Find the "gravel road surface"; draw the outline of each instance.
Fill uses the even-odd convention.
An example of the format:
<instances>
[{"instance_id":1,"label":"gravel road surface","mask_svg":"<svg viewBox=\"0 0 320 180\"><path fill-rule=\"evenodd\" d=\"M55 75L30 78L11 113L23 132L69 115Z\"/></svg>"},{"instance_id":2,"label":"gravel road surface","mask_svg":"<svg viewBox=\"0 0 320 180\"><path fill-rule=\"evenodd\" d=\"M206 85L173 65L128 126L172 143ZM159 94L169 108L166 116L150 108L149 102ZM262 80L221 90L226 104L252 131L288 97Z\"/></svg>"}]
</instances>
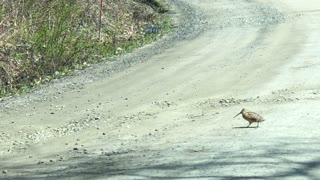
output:
<instances>
[{"instance_id":1,"label":"gravel road surface","mask_svg":"<svg viewBox=\"0 0 320 180\"><path fill-rule=\"evenodd\" d=\"M178 179L318 179L320 175L320 50L320 0L176 0L170 3L172 7L171 13L176 25L174 31L156 42L123 56L114 58L113 62L106 62L91 66L70 76L57 80L24 94L0 100L0 179ZM247 108L262 115L266 120L257 127L244 128L249 124L240 117L232 118L243 108Z\"/></svg>"}]
</instances>

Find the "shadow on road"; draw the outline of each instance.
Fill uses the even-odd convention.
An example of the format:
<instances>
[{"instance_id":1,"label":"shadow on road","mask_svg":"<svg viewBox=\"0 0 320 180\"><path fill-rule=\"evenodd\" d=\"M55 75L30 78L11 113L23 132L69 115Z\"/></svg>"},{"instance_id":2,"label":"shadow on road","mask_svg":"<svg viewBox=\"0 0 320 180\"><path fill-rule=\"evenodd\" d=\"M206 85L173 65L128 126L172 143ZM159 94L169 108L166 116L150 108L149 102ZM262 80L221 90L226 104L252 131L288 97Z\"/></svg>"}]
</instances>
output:
<instances>
[{"instance_id":1,"label":"shadow on road","mask_svg":"<svg viewBox=\"0 0 320 180\"><path fill-rule=\"evenodd\" d=\"M320 145L318 139L287 139L270 146L270 142L266 142L261 137L261 142L256 145L248 144L244 144L239 147L235 147L230 144L230 148L220 148L211 143L205 150L191 151L189 147L182 147L178 150L170 149L157 149L151 150L152 145L122 153L86 154L59 162L54 163L26 165L6 167L2 164L0 168L8 170L8 174L0 176L3 179L38 179L47 178L51 179L96 178L120 178L125 179L136 178L141 179L145 178L150 179L199 179L203 178L216 179L268 179L291 178L303 177L309 179L317 179L320 166L320 156L318 153L320 149ZM20 173L13 176L9 174L13 171L17 171Z\"/></svg>"},{"instance_id":2,"label":"shadow on road","mask_svg":"<svg viewBox=\"0 0 320 180\"><path fill-rule=\"evenodd\" d=\"M246 128L244 129L250 128L254 128L255 129L260 127L252 126L248 127L246 126L242 126L240 127L233 127L233 129L242 129Z\"/></svg>"}]
</instances>

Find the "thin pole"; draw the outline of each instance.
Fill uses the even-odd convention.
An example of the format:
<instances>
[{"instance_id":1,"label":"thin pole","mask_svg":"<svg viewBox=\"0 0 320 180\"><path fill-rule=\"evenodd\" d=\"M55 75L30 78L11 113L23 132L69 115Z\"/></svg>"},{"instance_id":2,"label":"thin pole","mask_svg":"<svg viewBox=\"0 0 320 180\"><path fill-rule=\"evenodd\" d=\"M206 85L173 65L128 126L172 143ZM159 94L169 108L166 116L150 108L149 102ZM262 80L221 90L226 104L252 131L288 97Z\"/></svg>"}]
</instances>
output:
<instances>
[{"instance_id":1,"label":"thin pole","mask_svg":"<svg viewBox=\"0 0 320 180\"><path fill-rule=\"evenodd\" d=\"M99 26L99 39L100 41L101 31L102 17L103 11L103 0L100 0L100 13Z\"/></svg>"}]
</instances>

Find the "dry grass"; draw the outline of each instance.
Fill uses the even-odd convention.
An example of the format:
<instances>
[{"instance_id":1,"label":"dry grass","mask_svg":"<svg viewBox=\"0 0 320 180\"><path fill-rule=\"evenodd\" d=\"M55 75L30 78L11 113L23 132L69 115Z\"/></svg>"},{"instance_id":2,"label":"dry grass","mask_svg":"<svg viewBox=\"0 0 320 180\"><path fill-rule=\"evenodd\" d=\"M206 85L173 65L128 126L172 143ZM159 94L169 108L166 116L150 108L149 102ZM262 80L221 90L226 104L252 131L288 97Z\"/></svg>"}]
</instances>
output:
<instances>
[{"instance_id":1,"label":"dry grass","mask_svg":"<svg viewBox=\"0 0 320 180\"><path fill-rule=\"evenodd\" d=\"M26 88L31 87L43 82L70 72L77 68L83 67L84 64L96 62L103 57L109 57L141 45L150 37L144 32L144 24L170 24L163 17L164 8L158 1L152 0L103 0L103 15L100 22L100 0L78 0L80 1L56 0L52 1L42 0L35 3L31 0L17 0L15 1L3 0L0 4L0 96L19 92Z\"/></svg>"}]
</instances>

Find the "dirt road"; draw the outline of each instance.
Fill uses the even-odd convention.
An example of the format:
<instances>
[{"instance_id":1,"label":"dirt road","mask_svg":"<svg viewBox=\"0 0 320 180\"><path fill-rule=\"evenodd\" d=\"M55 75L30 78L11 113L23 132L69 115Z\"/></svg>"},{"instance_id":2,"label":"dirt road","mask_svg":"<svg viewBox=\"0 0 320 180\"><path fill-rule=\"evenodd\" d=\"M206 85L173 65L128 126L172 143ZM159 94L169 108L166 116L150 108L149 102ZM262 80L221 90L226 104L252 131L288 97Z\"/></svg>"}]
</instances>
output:
<instances>
[{"instance_id":1,"label":"dirt road","mask_svg":"<svg viewBox=\"0 0 320 180\"><path fill-rule=\"evenodd\" d=\"M39 178L64 179L278 179L318 179L320 175L320 122L320 80L320 3L316 0L285 0L281 1L271 0L176 0L173 14L180 28L184 28L183 18L190 12L197 16L191 26L185 26L193 31L177 31L179 38L158 42L126 56L112 63L103 63L76 74L17 97L5 99L1 101L0 142L0 179L35 179ZM266 119L258 128L244 128L248 123L241 118L232 118L244 107L256 111ZM152 55L142 55L149 49L166 46ZM111 68L118 62L125 62L124 68Z\"/></svg>"}]
</instances>

